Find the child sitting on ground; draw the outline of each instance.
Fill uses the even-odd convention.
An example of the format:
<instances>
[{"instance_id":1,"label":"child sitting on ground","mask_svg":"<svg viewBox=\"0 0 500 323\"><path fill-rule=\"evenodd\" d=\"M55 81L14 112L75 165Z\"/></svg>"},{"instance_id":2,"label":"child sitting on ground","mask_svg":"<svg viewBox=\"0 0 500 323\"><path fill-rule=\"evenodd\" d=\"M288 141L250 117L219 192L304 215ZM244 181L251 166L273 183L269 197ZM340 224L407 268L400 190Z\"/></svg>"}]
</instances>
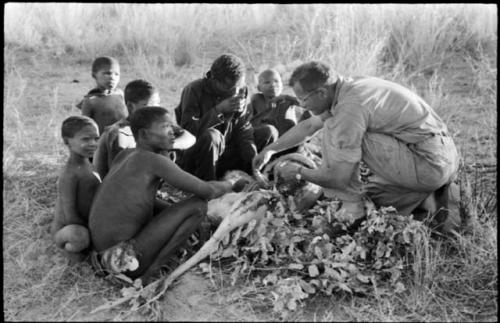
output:
<instances>
[{"instance_id":1,"label":"child sitting on ground","mask_svg":"<svg viewBox=\"0 0 500 323\"><path fill-rule=\"evenodd\" d=\"M257 134L261 128L270 125L277 130L279 137L292 127L297 124L297 115L300 115L299 121L306 119L311 116L309 112L304 113L300 107L297 99L288 95L281 95L283 86L280 74L275 69L267 69L260 73L258 77L258 83L257 88L259 93L253 94L249 105L249 109L252 114L251 122Z\"/></svg>"},{"instance_id":2,"label":"child sitting on ground","mask_svg":"<svg viewBox=\"0 0 500 323\"><path fill-rule=\"evenodd\" d=\"M110 126L109 125L100 137L97 150L94 156L93 163L102 180L108 172L116 155L123 150L129 148L135 148L136 144L131 130L128 118L124 118ZM125 102L128 110L129 116L136 110L149 106L156 106L160 105L160 97L157 88L153 86L150 82L140 79L128 83L125 88ZM186 149L195 143L195 137L186 131L179 131L176 135L176 140L174 145L174 149Z\"/></svg>"},{"instance_id":3,"label":"child sitting on ground","mask_svg":"<svg viewBox=\"0 0 500 323\"><path fill-rule=\"evenodd\" d=\"M88 219L93 198L96 191L101 181L97 173L93 172L89 159L96 150L99 133L96 123L90 118L83 116L70 116L62 122L62 137L70 152L69 158L58 180L58 195L56 205L56 213L52 225L52 234L57 247L62 249L64 253L69 259L71 264L83 260L89 246L90 240L88 229Z\"/></svg>"},{"instance_id":4,"label":"child sitting on ground","mask_svg":"<svg viewBox=\"0 0 500 323\"><path fill-rule=\"evenodd\" d=\"M128 112L124 102L123 91L117 88L120 78L120 67L118 61L111 57L104 56L96 58L92 65L92 76L96 82L96 88L92 89L77 106L82 111L82 115L87 116L95 120L99 128L99 133L102 134L105 127L112 124L128 115Z\"/></svg>"},{"instance_id":5,"label":"child sitting on ground","mask_svg":"<svg viewBox=\"0 0 500 323\"><path fill-rule=\"evenodd\" d=\"M133 279L140 277L143 283L148 282L153 274L157 272L189 237L197 230L207 211L207 199L213 199L231 191L234 183L226 181L204 181L182 170L169 158L160 153L173 148L175 137L176 122L174 112L161 107L149 107L137 110L130 116L130 126L136 142L136 148L126 155L124 150L115 159L114 166L103 181L91 208L89 224L93 249L91 260L96 270L117 274L121 272ZM155 198L157 189L164 182L195 196L169 206Z\"/></svg>"}]
</instances>

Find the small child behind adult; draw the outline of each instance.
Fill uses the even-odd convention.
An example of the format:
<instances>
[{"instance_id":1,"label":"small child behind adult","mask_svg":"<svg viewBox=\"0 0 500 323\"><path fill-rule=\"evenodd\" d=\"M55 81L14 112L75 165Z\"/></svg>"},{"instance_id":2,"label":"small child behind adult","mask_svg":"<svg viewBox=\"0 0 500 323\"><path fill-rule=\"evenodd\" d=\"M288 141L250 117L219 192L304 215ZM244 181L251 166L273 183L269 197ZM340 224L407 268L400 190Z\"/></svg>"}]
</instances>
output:
<instances>
[{"instance_id":1,"label":"small child behind adult","mask_svg":"<svg viewBox=\"0 0 500 323\"><path fill-rule=\"evenodd\" d=\"M93 163L102 180L112 165L114 159L122 150L130 148L135 148L136 144L130 126L129 119L133 112L141 108L160 105L160 97L157 89L154 85L147 81L142 79L137 79L128 83L125 88L125 102L129 113L128 117L120 120L105 129L99 140L98 147L93 159ZM179 131L176 134L176 139L174 143L174 149L186 149L195 143L195 137L186 131L182 131L179 127Z\"/></svg>"},{"instance_id":2,"label":"small child behind adult","mask_svg":"<svg viewBox=\"0 0 500 323\"><path fill-rule=\"evenodd\" d=\"M69 258L71 264L81 261L85 258L90 242L88 227L88 219L94 195L101 181L97 173L95 173L89 159L96 150L99 136L98 127L93 120L85 116L71 116L64 120L61 128L62 138L70 153L69 157L58 179L58 196L57 196L55 217L52 224L52 235L57 247L63 250L64 254Z\"/></svg>"},{"instance_id":3,"label":"small child behind adult","mask_svg":"<svg viewBox=\"0 0 500 323\"><path fill-rule=\"evenodd\" d=\"M300 108L298 100L294 97L289 95L282 95L283 87L281 76L275 69L268 69L261 72L258 77L258 83L257 88L259 92L252 95L250 103L250 110L252 114L251 122L254 127L256 133L258 133L260 128L267 125L272 125L277 131L279 136L283 135L284 133L297 124L297 122L311 117L309 112L302 113L304 109ZM296 119L299 114L299 120Z\"/></svg>"},{"instance_id":4,"label":"small child behind adult","mask_svg":"<svg viewBox=\"0 0 500 323\"><path fill-rule=\"evenodd\" d=\"M216 198L230 191L239 184L226 181L204 181L184 171L161 152L172 148L175 138L176 121L174 112L161 107L150 107L136 110L129 119L137 147L127 154L123 150L116 158L115 164L104 180L94 200L90 214L89 225L93 250L91 258L95 269L117 274L121 272L132 279L141 278L143 283L148 281L170 258L178 249L199 227L207 212L207 199ZM163 182L195 195L172 205L167 205L157 202L156 191Z\"/></svg>"},{"instance_id":5,"label":"small child behind adult","mask_svg":"<svg viewBox=\"0 0 500 323\"><path fill-rule=\"evenodd\" d=\"M127 116L128 112L124 100L123 90L117 88L120 78L120 67L118 61L114 58L106 56L96 58L92 64L92 77L95 79L96 87L88 92L77 106L82 111L82 115L87 116L95 120L99 128L99 133L102 134L105 127L110 125Z\"/></svg>"}]
</instances>

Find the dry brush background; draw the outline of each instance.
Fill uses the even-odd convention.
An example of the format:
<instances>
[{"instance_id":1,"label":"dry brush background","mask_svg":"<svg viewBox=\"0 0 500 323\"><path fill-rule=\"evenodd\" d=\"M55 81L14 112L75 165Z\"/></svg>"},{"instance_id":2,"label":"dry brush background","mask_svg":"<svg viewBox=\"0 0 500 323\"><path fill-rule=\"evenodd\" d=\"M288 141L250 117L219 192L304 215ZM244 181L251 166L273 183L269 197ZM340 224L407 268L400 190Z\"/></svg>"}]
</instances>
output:
<instances>
[{"instance_id":1,"label":"dry brush background","mask_svg":"<svg viewBox=\"0 0 500 323\"><path fill-rule=\"evenodd\" d=\"M343 75L361 74L381 76L409 86L426 99L447 123L463 157L463 180L470 185L472 194L467 201L470 220L468 231L450 248L446 243L433 242L420 272L420 284L402 295L375 295L363 298L338 296L313 298L297 311L290 320L464 321L497 320L497 198L496 194L497 130L497 6L489 4L317 4L313 5L239 4L127 4L7 3L4 8L4 87L3 132L4 214L3 218L4 320L144 320L152 318L166 320L279 320L266 304L236 296L234 288L225 281L222 272L213 264L214 277L211 281L193 273L186 275L166 296L160 307L146 316L119 311L89 315L92 309L119 295L119 289L95 276L87 264L69 268L51 241L48 232L54 209L58 171L68 155L59 134L61 121L70 115L80 113L74 106L94 84L90 74L90 64L97 55L117 56L122 68L120 87L137 78L144 78L158 85L164 106L176 106L182 87L205 72L214 58L225 52L232 52L243 58L248 68L248 83L253 84L253 74L266 67L276 67L286 79L296 65L312 59L325 61Z\"/></svg>"}]
</instances>

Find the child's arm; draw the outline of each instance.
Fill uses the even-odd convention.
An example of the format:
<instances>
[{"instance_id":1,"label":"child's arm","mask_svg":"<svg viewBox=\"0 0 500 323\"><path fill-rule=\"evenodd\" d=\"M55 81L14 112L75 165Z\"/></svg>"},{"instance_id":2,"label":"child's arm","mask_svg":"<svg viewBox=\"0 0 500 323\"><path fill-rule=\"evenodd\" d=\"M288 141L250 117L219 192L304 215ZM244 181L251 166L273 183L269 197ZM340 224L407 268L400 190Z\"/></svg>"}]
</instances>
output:
<instances>
[{"instance_id":1,"label":"child's arm","mask_svg":"<svg viewBox=\"0 0 500 323\"><path fill-rule=\"evenodd\" d=\"M68 176L63 175L59 181L59 185L58 192L60 196L61 206L63 212L65 225L72 224L78 224L88 226L78 213L77 208L77 197L78 179L75 173Z\"/></svg>"},{"instance_id":2,"label":"child's arm","mask_svg":"<svg viewBox=\"0 0 500 323\"><path fill-rule=\"evenodd\" d=\"M154 174L164 179L169 184L177 188L194 194L199 197L206 199L211 199L216 198L228 192L231 192L233 183L228 181L209 181L211 182L204 181L193 175L183 170L167 157L159 154L154 154L149 160L151 164L151 169Z\"/></svg>"}]
</instances>

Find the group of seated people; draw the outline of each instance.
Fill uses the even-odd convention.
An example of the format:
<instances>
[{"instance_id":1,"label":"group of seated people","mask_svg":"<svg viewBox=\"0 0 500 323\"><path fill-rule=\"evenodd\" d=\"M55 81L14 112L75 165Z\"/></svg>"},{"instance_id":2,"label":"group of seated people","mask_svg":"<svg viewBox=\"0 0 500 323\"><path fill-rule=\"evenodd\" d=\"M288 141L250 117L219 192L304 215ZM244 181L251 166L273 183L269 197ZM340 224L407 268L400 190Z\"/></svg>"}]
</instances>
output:
<instances>
[{"instance_id":1,"label":"group of seated people","mask_svg":"<svg viewBox=\"0 0 500 323\"><path fill-rule=\"evenodd\" d=\"M127 276L146 280L197 230L207 211L207 201L234 190L236 183L220 180L227 171L237 169L251 174L252 161L260 150L297 123L297 119L310 117L309 112L304 113L294 97L281 94L283 86L280 74L271 68L258 75L258 92L249 97L245 79L245 65L236 55L221 55L214 62L204 78L193 81L183 89L179 105L174 109L162 107L158 89L148 81L139 78L129 82L123 91L118 88L120 69L117 60L111 57L99 57L92 63L92 74L97 86L89 92L77 106L82 111L82 115L68 117L62 124L62 137L71 154L59 179L57 210L53 228L56 245L62 249L72 262L82 261L91 250L101 268L112 270L106 261L118 250L132 250L138 262L137 268L128 271ZM193 197L172 205L155 196L163 183L167 183L185 192L192 193Z\"/></svg>"},{"instance_id":2,"label":"group of seated people","mask_svg":"<svg viewBox=\"0 0 500 323\"><path fill-rule=\"evenodd\" d=\"M293 163L281 163L275 170L286 180L305 180L323 187L325 198L338 199L355 221L366 216L362 199L369 198L378 206L394 206L401 214L419 217L439 215L442 227L449 231L457 227L457 214L450 211L452 193L456 191L454 180L458 167L458 153L444 123L431 107L416 94L401 85L374 77L345 77L336 74L325 64L314 61L302 64L293 71L289 83L296 97L282 94L283 86L280 73L270 68L258 74L257 93L250 93L245 83L245 65L241 59L231 54L224 54L215 59L205 76L190 83L183 88L177 108L162 107L157 87L142 79L129 82L123 91L119 90L120 67L115 58L99 57L92 63L92 75L98 85L77 105L83 114L69 117L62 123L62 137L70 152L69 158L59 178L56 216L52 227L56 244L73 262L80 261L90 254L94 267L113 273L121 272L130 278L148 282L189 237L199 228L207 213L207 201L243 187L241 182L222 179L227 171L236 169L252 174L277 154L290 151L323 129L321 144L322 164L316 169L308 169ZM164 183L191 194L190 198L171 204L157 197L157 192ZM361 160L372 171L366 184L359 179L359 167Z\"/></svg>"}]
</instances>

